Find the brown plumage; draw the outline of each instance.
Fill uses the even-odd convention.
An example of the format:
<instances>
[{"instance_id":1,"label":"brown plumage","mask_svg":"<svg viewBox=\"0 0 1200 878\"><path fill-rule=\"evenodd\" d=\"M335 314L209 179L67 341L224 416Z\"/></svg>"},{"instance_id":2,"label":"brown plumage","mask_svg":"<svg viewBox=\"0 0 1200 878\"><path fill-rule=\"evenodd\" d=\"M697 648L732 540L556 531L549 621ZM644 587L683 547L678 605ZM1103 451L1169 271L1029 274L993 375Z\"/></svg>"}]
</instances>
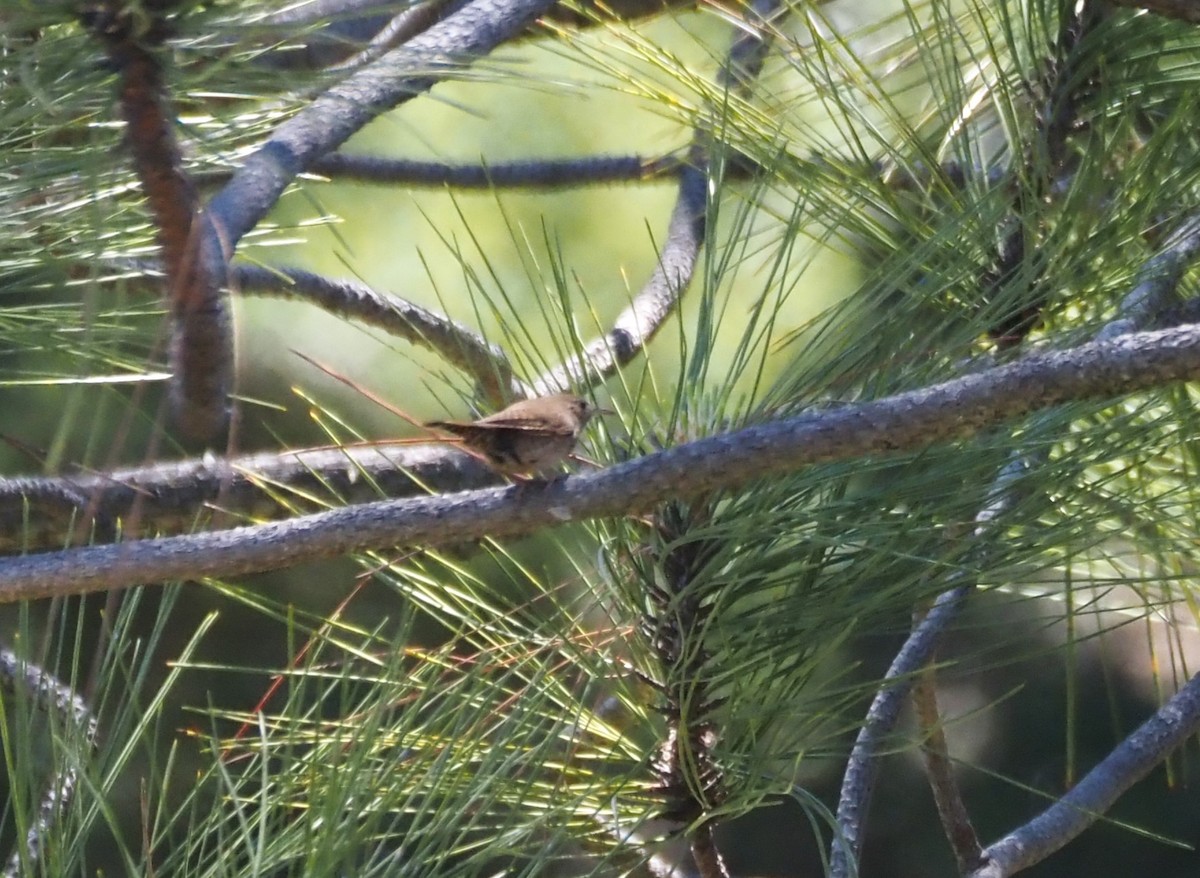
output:
<instances>
[{"instance_id":1,"label":"brown plumage","mask_svg":"<svg viewBox=\"0 0 1200 878\"><path fill-rule=\"evenodd\" d=\"M591 417L607 410L599 409L583 398L570 394L559 394L519 401L496 413L475 421L430 421L424 426L440 429L460 437L464 445L479 454L497 471L506 475L530 475L538 477L553 471L570 454Z\"/></svg>"}]
</instances>

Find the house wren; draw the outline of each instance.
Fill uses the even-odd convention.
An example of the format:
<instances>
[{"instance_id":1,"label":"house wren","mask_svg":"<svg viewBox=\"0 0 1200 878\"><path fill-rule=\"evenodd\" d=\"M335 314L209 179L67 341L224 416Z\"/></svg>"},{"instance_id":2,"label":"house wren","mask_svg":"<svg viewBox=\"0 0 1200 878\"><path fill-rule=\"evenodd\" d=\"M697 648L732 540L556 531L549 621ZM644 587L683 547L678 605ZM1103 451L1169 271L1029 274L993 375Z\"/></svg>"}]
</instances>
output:
<instances>
[{"instance_id":1,"label":"house wren","mask_svg":"<svg viewBox=\"0 0 1200 878\"><path fill-rule=\"evenodd\" d=\"M460 437L466 447L479 454L497 471L508 476L531 475L536 478L556 468L573 450L580 435L592 416L609 410L597 408L583 398L570 394L558 394L519 401L496 413L472 422L456 421L430 421L424 426L440 429Z\"/></svg>"}]
</instances>

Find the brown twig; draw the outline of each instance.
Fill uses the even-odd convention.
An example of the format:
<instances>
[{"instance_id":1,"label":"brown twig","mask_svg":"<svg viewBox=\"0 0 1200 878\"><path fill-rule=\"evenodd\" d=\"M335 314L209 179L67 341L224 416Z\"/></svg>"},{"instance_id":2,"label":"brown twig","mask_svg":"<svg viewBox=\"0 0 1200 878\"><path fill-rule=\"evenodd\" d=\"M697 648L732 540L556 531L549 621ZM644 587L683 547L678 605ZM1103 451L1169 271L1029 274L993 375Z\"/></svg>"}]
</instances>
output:
<instances>
[{"instance_id":1,"label":"brown twig","mask_svg":"<svg viewBox=\"0 0 1200 878\"><path fill-rule=\"evenodd\" d=\"M982 847L976 834L956 779L939 713L936 690L936 673L931 663L921 671L912 691L911 698L918 724L922 734L921 752L926 773L945 835L954 853L960 874L965 874L981 864Z\"/></svg>"},{"instance_id":2,"label":"brown twig","mask_svg":"<svg viewBox=\"0 0 1200 878\"><path fill-rule=\"evenodd\" d=\"M226 426L227 399L232 380L233 344L228 307L215 279L204 276L207 269L198 254L200 208L194 186L185 170L175 132L174 114L158 48L170 30L170 19L155 5L138 10L117 2L90 4L82 15L86 24L105 47L119 75L119 107L126 123L125 144L154 218L166 278L165 295L171 315L172 392L179 429L187 438L210 439Z\"/></svg>"},{"instance_id":3,"label":"brown twig","mask_svg":"<svg viewBox=\"0 0 1200 878\"><path fill-rule=\"evenodd\" d=\"M714 836L715 828L712 822L708 822L697 829L691 836L691 851L700 878L730 878L730 873L716 845Z\"/></svg>"}]
</instances>

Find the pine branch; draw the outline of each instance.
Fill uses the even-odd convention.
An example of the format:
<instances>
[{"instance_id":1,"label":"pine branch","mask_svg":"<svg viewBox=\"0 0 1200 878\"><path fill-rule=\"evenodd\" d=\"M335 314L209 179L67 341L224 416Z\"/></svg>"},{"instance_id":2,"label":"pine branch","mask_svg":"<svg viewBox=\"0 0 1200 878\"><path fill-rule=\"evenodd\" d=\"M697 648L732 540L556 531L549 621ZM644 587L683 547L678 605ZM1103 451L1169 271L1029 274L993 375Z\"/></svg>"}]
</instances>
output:
<instances>
[{"instance_id":1,"label":"pine branch","mask_svg":"<svg viewBox=\"0 0 1200 878\"><path fill-rule=\"evenodd\" d=\"M296 175L308 169L317 159L334 151L375 117L431 89L434 85L518 33L548 5L551 0L478 0L336 85L278 128L263 146L248 158L221 192L211 200L206 258L217 259L229 254L245 234L261 221Z\"/></svg>"},{"instance_id":2,"label":"pine branch","mask_svg":"<svg viewBox=\"0 0 1200 878\"><path fill-rule=\"evenodd\" d=\"M986 294L994 295L1016 276L1027 256L1027 245L1036 241L1035 229L1024 229L1025 217L1036 215L1029 202L1040 198L1066 172L1069 139L1078 122L1081 104L1098 88L1097 72L1086 64L1081 46L1108 12L1104 5L1084 2L1063 13L1052 56L1039 80L1029 87L1045 98L1036 129L1022 158L1019 179L1032 181L1033 192L1015 191L1007 230L1002 228L994 263L982 280ZM941 632L950 624L973 589L973 583L956 584L940 596L930 614L914 631L891 665L854 744L843 781L838 811L839 833L831 851L831 876L842 878L856 872L881 743L896 723L904 697L913 685L913 675L932 659ZM1181 222L1160 251L1141 267L1136 287L1122 302L1121 319L1105 327L1097 339L1110 339L1147 325L1167 308L1168 300L1174 297L1183 272L1200 250L1200 214L1194 214ZM960 865L972 861L978 846L961 802L943 784L937 802ZM986 536L1004 508L1012 502L1009 493L1029 462L1017 457L1001 470L993 484L988 505L976 516L974 540ZM1022 342L1039 319L1045 303L1041 296L1004 316L989 332L1005 346ZM1043 283L1047 265L1037 256L1030 272ZM1031 290L1036 288L1034 280L1024 280Z\"/></svg>"},{"instance_id":3,"label":"pine branch","mask_svg":"<svg viewBox=\"0 0 1200 878\"><path fill-rule=\"evenodd\" d=\"M208 516L214 525L279 519L328 506L423 495L431 490L464 491L498 484L499 477L483 463L447 444L396 443L357 447L266 452L232 458L209 457L106 472L65 476L0 479L0 552L17 553L50 549L87 541L88 536L99 542L135 538L139 533L176 534L193 532Z\"/></svg>"},{"instance_id":4,"label":"pine branch","mask_svg":"<svg viewBox=\"0 0 1200 878\"><path fill-rule=\"evenodd\" d=\"M522 31L553 0L476 0L332 87L278 128L262 147L248 157L224 188L211 199L198 226L197 257L190 285L177 293L181 300L191 303L188 317L195 321L216 319L217 315L207 303L223 302L220 287L229 281L229 264L241 239L263 219L296 176L342 144L379 115L432 88L435 84ZM224 419L207 399L184 401L188 434L198 439L212 440L225 427ZM223 407L228 380L221 378L233 363L230 357L205 376Z\"/></svg>"},{"instance_id":5,"label":"pine branch","mask_svg":"<svg viewBox=\"0 0 1200 878\"><path fill-rule=\"evenodd\" d=\"M435 351L448 363L472 378L489 406L501 409L515 398L527 397L528 390L515 379L511 366L501 349L491 344L467 327L396 296L376 290L360 282L327 278L312 272L288 268L269 268L239 264L231 267L232 280L245 292L278 296L311 302L329 313L358 320Z\"/></svg>"},{"instance_id":6,"label":"pine branch","mask_svg":"<svg viewBox=\"0 0 1200 878\"><path fill-rule=\"evenodd\" d=\"M677 175L683 163L679 156L666 155L647 158L639 155L619 156L589 156L565 159L535 159L513 162L458 164L413 161L349 154L338 152L325 157L314 163L309 171L337 180L367 183L476 189L515 188L552 191L565 188L628 182L651 182Z\"/></svg>"},{"instance_id":7,"label":"pine branch","mask_svg":"<svg viewBox=\"0 0 1200 878\"><path fill-rule=\"evenodd\" d=\"M19 692L30 698L38 709L50 713L67 722L61 727L65 733L57 740L64 742L83 740L89 757L97 744L99 724L88 705L68 687L40 667L21 659L10 650L0 648L0 689L11 694ZM6 878L36 873L39 863L44 867L43 853L53 827L62 818L74 795L77 786L80 761L67 757L61 767L56 766L34 819L29 827L23 848L13 852L0 875Z\"/></svg>"},{"instance_id":8,"label":"pine branch","mask_svg":"<svg viewBox=\"0 0 1200 878\"><path fill-rule=\"evenodd\" d=\"M881 400L810 413L702 439L534 491L509 489L365 504L276 523L212 533L86 548L8 559L0 565L0 601L22 600L208 576L236 576L354 552L402 545L443 546L485 537L519 536L568 521L646 513L668 498L696 498L817 463L918 450L936 443L965 440L994 425L1069 402L1100 401L1200 378L1200 326L1190 326L1132 334L1063 351L1028 356L1014 363Z\"/></svg>"},{"instance_id":9,"label":"pine branch","mask_svg":"<svg viewBox=\"0 0 1200 878\"><path fill-rule=\"evenodd\" d=\"M831 852L831 876L849 876L861 853L862 835L875 779L880 745L897 721L902 703L912 684L912 675L932 659L940 636L957 615L975 586L969 583L954 586L938 597L931 612L915 629L897 655L884 678L884 685L873 701L854 745L844 774L838 810L839 834ZM1166 239L1163 248L1143 265L1134 288L1122 301L1119 318L1106 325L1097 335L1098 343L1127 336L1130 332L1159 318L1176 295L1185 269L1200 253L1200 212L1185 218ZM988 504L976 515L974 539L980 539L1013 501L1010 491L1032 463L1018 455L1002 468L990 490Z\"/></svg>"},{"instance_id":10,"label":"pine branch","mask_svg":"<svg viewBox=\"0 0 1200 878\"><path fill-rule=\"evenodd\" d=\"M618 371L642 351L676 309L691 280L707 230L707 194L713 174L712 131L703 123L695 132L686 163L680 168L678 195L668 228L667 237L654 272L630 305L619 314L608 333L588 344L579 356L548 371L534 382L535 395L544 395L581 387L594 387ZM737 33L717 80L733 96L747 97L763 66L772 33L768 22L779 10L777 3L759 0L745 8L745 29Z\"/></svg>"},{"instance_id":11,"label":"pine branch","mask_svg":"<svg viewBox=\"0 0 1200 878\"><path fill-rule=\"evenodd\" d=\"M1190 679L1183 688L1054 804L1040 815L987 848L983 853L984 865L969 874L969 878L1004 878L1040 862L1070 842L1103 815L1122 794L1147 775L1200 728L1200 674Z\"/></svg>"},{"instance_id":12,"label":"pine branch","mask_svg":"<svg viewBox=\"0 0 1200 878\"><path fill-rule=\"evenodd\" d=\"M652 276L630 305L618 315L608 333L585 346L580 355L548 371L533 382L534 395L545 395L598 385L639 354L676 309L689 283L705 236L708 181L707 156L702 150L694 149L691 156L691 164L681 170L678 197L668 228L667 239Z\"/></svg>"}]
</instances>

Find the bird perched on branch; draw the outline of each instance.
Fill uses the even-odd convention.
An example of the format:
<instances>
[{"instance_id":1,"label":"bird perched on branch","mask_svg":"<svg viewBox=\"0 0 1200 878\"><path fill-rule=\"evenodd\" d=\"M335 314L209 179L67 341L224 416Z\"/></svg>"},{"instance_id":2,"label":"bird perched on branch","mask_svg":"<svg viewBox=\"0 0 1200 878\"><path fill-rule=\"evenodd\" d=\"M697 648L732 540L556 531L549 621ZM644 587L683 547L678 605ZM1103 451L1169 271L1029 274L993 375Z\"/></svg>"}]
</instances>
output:
<instances>
[{"instance_id":1,"label":"bird perched on branch","mask_svg":"<svg viewBox=\"0 0 1200 878\"><path fill-rule=\"evenodd\" d=\"M505 476L529 476L543 478L552 471L571 453L588 422L596 413L613 413L597 407L581 397L571 394L557 394L519 401L498 412L475 421L429 421L424 426L442 430L458 436L466 447L479 455L496 470Z\"/></svg>"}]
</instances>

